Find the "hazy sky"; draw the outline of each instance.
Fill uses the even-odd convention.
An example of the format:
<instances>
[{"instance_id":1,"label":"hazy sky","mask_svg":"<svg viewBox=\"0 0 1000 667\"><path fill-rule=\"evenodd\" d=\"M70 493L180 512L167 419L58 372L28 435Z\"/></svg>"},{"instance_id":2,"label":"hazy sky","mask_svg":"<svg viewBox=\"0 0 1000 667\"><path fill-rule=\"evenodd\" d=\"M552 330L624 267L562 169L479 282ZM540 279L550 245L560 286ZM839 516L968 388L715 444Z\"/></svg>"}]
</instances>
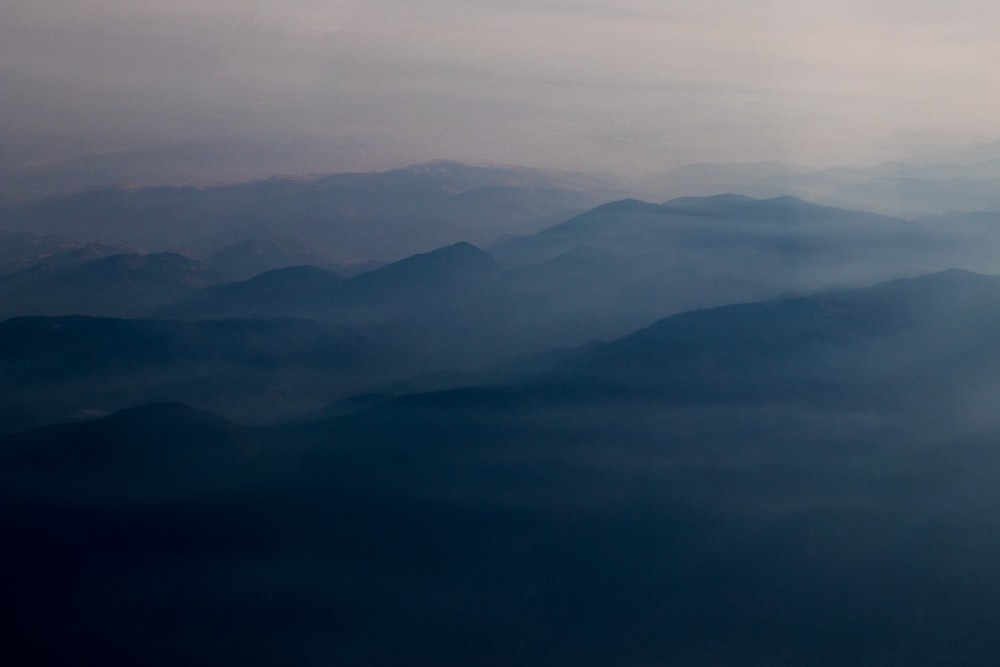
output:
<instances>
[{"instance_id":1,"label":"hazy sky","mask_svg":"<svg viewBox=\"0 0 1000 667\"><path fill-rule=\"evenodd\" d=\"M772 159L821 164L889 160L952 143L963 144L1000 138L1000 4L992 0L699 0L169 0L1 0L0 5L0 143L9 161L122 149L173 141L349 139L390 160L411 161L438 157L614 171L655 169L696 161Z\"/></svg>"}]
</instances>

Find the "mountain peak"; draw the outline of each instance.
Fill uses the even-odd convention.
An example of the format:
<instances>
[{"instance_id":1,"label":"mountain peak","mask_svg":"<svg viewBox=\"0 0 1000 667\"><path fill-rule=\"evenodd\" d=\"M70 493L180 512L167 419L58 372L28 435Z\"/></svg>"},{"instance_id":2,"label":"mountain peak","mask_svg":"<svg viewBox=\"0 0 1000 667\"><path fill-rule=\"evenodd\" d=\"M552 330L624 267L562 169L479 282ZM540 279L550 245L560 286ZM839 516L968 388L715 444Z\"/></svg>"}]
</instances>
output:
<instances>
[{"instance_id":1,"label":"mountain peak","mask_svg":"<svg viewBox=\"0 0 1000 667\"><path fill-rule=\"evenodd\" d=\"M109 277L121 274L142 274L194 286L203 286L214 282L215 276L211 268L200 262L174 252L163 252L142 255L133 253L116 254L87 261L77 265L80 270Z\"/></svg>"},{"instance_id":2,"label":"mountain peak","mask_svg":"<svg viewBox=\"0 0 1000 667\"><path fill-rule=\"evenodd\" d=\"M462 241L447 246L441 247L419 256L455 257L462 256L470 256L490 257L488 253L474 245L467 242Z\"/></svg>"},{"instance_id":3,"label":"mountain peak","mask_svg":"<svg viewBox=\"0 0 1000 667\"><path fill-rule=\"evenodd\" d=\"M479 277L492 275L500 270L490 254L469 243L461 242L406 258L350 279L348 286L364 291L373 290L380 295L397 294L400 288L405 292L413 287L436 288Z\"/></svg>"},{"instance_id":4,"label":"mountain peak","mask_svg":"<svg viewBox=\"0 0 1000 667\"><path fill-rule=\"evenodd\" d=\"M489 253L467 242L461 242L436 249L429 252L415 255L398 261L359 277L372 276L411 271L420 272L432 270L491 270L496 268L493 258Z\"/></svg>"},{"instance_id":5,"label":"mountain peak","mask_svg":"<svg viewBox=\"0 0 1000 667\"><path fill-rule=\"evenodd\" d=\"M663 206L674 208L707 208L719 206L728 206L736 204L742 205L762 201L755 198L743 195L732 193L721 193L721 194L706 196L692 196L675 198L664 202Z\"/></svg>"},{"instance_id":6,"label":"mountain peak","mask_svg":"<svg viewBox=\"0 0 1000 667\"><path fill-rule=\"evenodd\" d=\"M292 286L306 284L335 284L343 280L341 276L334 272L310 265L298 265L278 268L263 272L254 276L242 283L246 285L287 285Z\"/></svg>"},{"instance_id":7,"label":"mountain peak","mask_svg":"<svg viewBox=\"0 0 1000 667\"><path fill-rule=\"evenodd\" d=\"M933 358L944 359L963 350L955 341L982 340L1000 325L991 308L1000 298L1000 278L959 269L949 270L880 283L870 287L814 294L809 296L728 305L674 314L553 370L549 385L583 386L621 391L650 391L681 400L748 400L766 396L797 396L806 386L819 393L831 389L829 396L843 395L844 390L834 388L890 379L902 364L922 364Z\"/></svg>"},{"instance_id":8,"label":"mountain peak","mask_svg":"<svg viewBox=\"0 0 1000 667\"><path fill-rule=\"evenodd\" d=\"M661 207L659 205L633 198L625 198L606 203L596 207L583 215L600 211L607 212L627 212L631 211L644 212L649 212L658 211Z\"/></svg>"}]
</instances>

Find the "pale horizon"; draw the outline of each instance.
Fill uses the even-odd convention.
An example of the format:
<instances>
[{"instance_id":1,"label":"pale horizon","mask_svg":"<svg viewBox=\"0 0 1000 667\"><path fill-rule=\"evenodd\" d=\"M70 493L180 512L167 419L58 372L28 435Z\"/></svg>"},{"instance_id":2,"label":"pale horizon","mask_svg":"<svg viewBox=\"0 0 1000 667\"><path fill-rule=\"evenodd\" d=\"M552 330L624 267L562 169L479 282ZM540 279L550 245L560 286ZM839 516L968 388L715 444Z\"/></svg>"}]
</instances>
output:
<instances>
[{"instance_id":1,"label":"pale horizon","mask_svg":"<svg viewBox=\"0 0 1000 667\"><path fill-rule=\"evenodd\" d=\"M438 0L416 4L397 0L316 2L312 0L152 4L110 0L8 0L0 9L0 77L6 108L0 126L7 168L177 144L248 146L248 158L286 174L385 168L437 159L539 167L635 176L693 163L783 161L815 167L877 164L995 140L1000 84L993 64L1000 58L999 7L977 0L964 0L946 7L931 3L767 1L750 6L730 0L701 3L626 1L610 6L592 1L509 2Z\"/></svg>"}]
</instances>

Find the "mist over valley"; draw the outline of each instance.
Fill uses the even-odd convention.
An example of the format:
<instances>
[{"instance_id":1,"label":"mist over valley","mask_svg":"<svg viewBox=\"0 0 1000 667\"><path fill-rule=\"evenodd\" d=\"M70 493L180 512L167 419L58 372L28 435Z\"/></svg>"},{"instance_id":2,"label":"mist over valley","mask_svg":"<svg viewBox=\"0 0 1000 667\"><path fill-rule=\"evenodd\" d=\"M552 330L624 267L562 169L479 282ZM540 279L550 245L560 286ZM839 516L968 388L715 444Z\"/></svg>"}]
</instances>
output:
<instances>
[{"instance_id":1,"label":"mist over valley","mask_svg":"<svg viewBox=\"0 0 1000 667\"><path fill-rule=\"evenodd\" d=\"M1000 524L1000 143L996 142L998 9L989 3L790 2L482 2L375 0L139 3L6 0L0 8L0 525L5 583L0 665L564 666L994 666L1000 653Z\"/></svg>"}]
</instances>

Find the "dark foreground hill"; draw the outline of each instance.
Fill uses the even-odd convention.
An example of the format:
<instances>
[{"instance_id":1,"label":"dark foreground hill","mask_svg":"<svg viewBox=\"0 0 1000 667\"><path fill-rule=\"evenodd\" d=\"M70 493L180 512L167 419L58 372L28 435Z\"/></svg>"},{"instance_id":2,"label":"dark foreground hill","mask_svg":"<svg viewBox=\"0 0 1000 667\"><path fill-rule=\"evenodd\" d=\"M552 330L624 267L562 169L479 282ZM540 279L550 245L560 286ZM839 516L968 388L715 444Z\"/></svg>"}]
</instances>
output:
<instances>
[{"instance_id":1,"label":"dark foreground hill","mask_svg":"<svg viewBox=\"0 0 1000 667\"><path fill-rule=\"evenodd\" d=\"M409 354L404 333L384 328L351 329L298 319L223 320L192 322L75 317L57 318L16 318L0 323L0 430L6 431L36 424L84 418L155 401L182 401L251 422L274 421L362 390L369 385L427 370L419 357Z\"/></svg>"},{"instance_id":2,"label":"dark foreground hill","mask_svg":"<svg viewBox=\"0 0 1000 667\"><path fill-rule=\"evenodd\" d=\"M1000 456L996 402L984 387L996 376L998 279L961 272L950 272L858 290L702 311L672 317L616 342L552 357L555 368L500 385L358 402L359 410L319 421L253 429L177 405L152 405L89 422L33 430L0 439L0 521L10 579L4 603L15 612L0 647L4 664L373 665L422 664L573 665L992 665L1000 649L997 503ZM964 395L950 391L960 380L971 390Z\"/></svg>"}]
</instances>

